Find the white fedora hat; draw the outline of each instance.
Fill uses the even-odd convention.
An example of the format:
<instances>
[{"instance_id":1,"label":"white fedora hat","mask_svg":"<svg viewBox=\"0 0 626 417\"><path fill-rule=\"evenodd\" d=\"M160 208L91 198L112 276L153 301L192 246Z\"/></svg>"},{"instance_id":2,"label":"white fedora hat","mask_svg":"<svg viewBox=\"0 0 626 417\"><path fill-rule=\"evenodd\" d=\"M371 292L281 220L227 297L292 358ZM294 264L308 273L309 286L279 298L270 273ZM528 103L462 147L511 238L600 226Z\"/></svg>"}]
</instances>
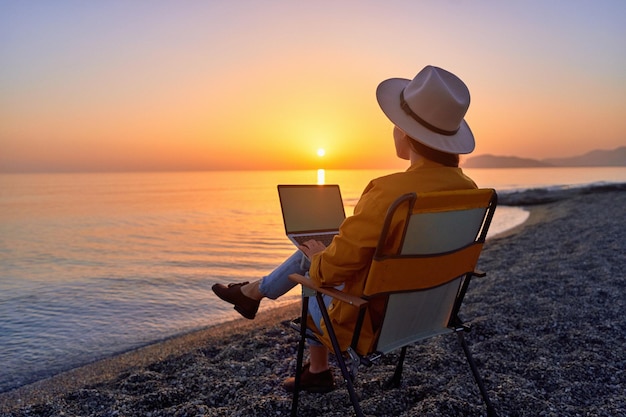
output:
<instances>
[{"instance_id":1,"label":"white fedora hat","mask_svg":"<svg viewBox=\"0 0 626 417\"><path fill-rule=\"evenodd\" d=\"M473 134L464 119L470 103L470 95L467 86L455 75L438 67L427 66L418 73L413 80L394 78L383 81L378 87L376 93L378 102L385 115L411 138L431 148L448 153L461 154L471 153L474 149L475 145Z\"/></svg>"}]
</instances>

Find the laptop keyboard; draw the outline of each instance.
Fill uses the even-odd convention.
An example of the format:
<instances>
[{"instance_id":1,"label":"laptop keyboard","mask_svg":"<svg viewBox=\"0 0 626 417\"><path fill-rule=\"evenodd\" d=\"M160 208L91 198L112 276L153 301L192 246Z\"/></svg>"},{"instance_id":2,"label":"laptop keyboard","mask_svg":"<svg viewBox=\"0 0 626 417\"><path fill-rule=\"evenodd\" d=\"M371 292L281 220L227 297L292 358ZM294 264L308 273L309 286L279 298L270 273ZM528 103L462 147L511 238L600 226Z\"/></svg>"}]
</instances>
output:
<instances>
[{"instance_id":1,"label":"laptop keyboard","mask_svg":"<svg viewBox=\"0 0 626 417\"><path fill-rule=\"evenodd\" d=\"M329 246L332 241L333 237L334 239L335 234L321 234L317 235L312 235L293 236L294 240L295 240L301 245L305 242L311 240L317 240L322 242L325 246Z\"/></svg>"}]
</instances>

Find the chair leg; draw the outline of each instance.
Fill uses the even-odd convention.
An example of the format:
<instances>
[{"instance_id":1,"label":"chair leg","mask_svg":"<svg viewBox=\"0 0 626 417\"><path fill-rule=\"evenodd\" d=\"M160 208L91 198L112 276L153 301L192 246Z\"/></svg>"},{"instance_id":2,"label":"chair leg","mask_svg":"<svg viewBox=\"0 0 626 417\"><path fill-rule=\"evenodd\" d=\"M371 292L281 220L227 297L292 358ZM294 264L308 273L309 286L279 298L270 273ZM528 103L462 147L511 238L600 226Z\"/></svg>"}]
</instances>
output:
<instances>
[{"instance_id":1,"label":"chair leg","mask_svg":"<svg viewBox=\"0 0 626 417\"><path fill-rule=\"evenodd\" d=\"M300 380L301 378L303 361L306 333L307 328L306 328L309 298L304 296L302 299L302 308L300 326L300 340L298 345L294 392L293 391L291 417L297 417L297 413L299 397Z\"/></svg>"},{"instance_id":2,"label":"chair leg","mask_svg":"<svg viewBox=\"0 0 626 417\"><path fill-rule=\"evenodd\" d=\"M365 417L360 407L359 402L354 387L351 376L344 359L333 328L321 294L317 292L316 298L320 308L324 322L326 323L326 327L334 350L336 359L338 363L348 390L351 401L357 417Z\"/></svg>"},{"instance_id":3,"label":"chair leg","mask_svg":"<svg viewBox=\"0 0 626 417\"><path fill-rule=\"evenodd\" d=\"M387 390L400 387L401 383L402 376L403 370L403 364L406 356L407 346L404 346L401 351L399 359L395 370L393 376L388 379L383 385L383 390Z\"/></svg>"},{"instance_id":4,"label":"chair leg","mask_svg":"<svg viewBox=\"0 0 626 417\"><path fill-rule=\"evenodd\" d=\"M472 372L474 378L478 386L482 396L487 408L487 413L488 417L497 417L497 414L493 405L490 400L486 389L483 381L478 372L478 369L474 361L462 331L456 332L464 352L466 356Z\"/></svg>"}]
</instances>

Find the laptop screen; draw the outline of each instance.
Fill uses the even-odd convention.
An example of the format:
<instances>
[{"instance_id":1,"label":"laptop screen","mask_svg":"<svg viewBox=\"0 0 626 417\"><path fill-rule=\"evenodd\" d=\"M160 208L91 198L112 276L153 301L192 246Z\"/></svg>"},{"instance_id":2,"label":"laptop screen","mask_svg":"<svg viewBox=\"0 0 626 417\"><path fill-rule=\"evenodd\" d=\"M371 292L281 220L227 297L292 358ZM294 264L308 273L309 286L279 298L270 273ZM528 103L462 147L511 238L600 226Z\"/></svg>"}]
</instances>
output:
<instances>
[{"instance_id":1,"label":"laptop screen","mask_svg":"<svg viewBox=\"0 0 626 417\"><path fill-rule=\"evenodd\" d=\"M345 213L339 187L338 185L279 185L278 190L285 225L286 233L294 233L337 230L345 218Z\"/></svg>"}]
</instances>

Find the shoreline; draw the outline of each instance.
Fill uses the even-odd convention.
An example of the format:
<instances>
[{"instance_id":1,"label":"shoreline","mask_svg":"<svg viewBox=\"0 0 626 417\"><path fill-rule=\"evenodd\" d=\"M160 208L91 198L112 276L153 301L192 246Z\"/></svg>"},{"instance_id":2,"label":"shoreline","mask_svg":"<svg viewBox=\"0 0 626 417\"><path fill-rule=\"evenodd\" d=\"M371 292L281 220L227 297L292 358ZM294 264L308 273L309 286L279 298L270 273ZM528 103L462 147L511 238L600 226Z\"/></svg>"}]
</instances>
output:
<instances>
[{"instance_id":1,"label":"shoreline","mask_svg":"<svg viewBox=\"0 0 626 417\"><path fill-rule=\"evenodd\" d=\"M610 192L619 192L626 191L626 183L612 182L606 183L597 183L579 186L540 188L531 188L520 190L498 192L499 205L527 207L546 204L560 201L572 198L581 195Z\"/></svg>"},{"instance_id":2,"label":"shoreline","mask_svg":"<svg viewBox=\"0 0 626 417\"><path fill-rule=\"evenodd\" d=\"M488 278L475 284L476 291L470 290L465 305L470 321L486 327L476 339L475 331L468 335L474 355L481 358L481 371L497 409L501 412L504 401L511 402L511 396L517 395L520 399L507 406L515 408L521 401L534 399L540 408L512 411L503 415L539 415L548 398L555 402L549 394L560 388L562 393L570 393L563 398L581 408L574 393L588 381L582 378L574 378L561 370L562 364L550 371L547 361L551 354L543 350L531 336L522 334L519 328L510 333L527 342L517 346L498 320L482 312L496 306L502 307L510 317L500 317L505 322L515 319L534 321L538 317L527 317L516 310L525 308L509 298L501 298L500 291L508 289L496 283L514 276L531 281L536 286L555 275L572 281L569 286L551 288L543 297L552 302L563 302L559 299L549 300L552 294L567 291L570 287L581 287L586 284L578 282L575 275L579 270L590 271L582 254L602 248L620 254L614 268L620 272L624 255L623 225L611 223L611 219L618 223L626 200L626 184L610 184L599 186L552 191L528 190L521 193L509 193L500 197L499 205L516 205L529 208L530 216L525 223L490 239L481 258L480 269L488 271ZM213 384L232 384L237 392L246 391L246 400L239 404L230 398L230 406L216 407L204 397L196 401L194 407L206 415L231 415L233 410L250 410L250 403L270 402L265 406L288 410L290 395L283 393L273 394L284 377L290 374L295 363L295 333L286 327L284 322L297 316L300 310L297 303L261 312L255 321L239 319L171 338L130 351L0 394L0 411L9 416L33 415L33 408L61 410L80 400L81 393L106 392L112 398L123 392L119 385L147 372L149 368L192 357L209 375L214 370L227 382L206 381L204 390L209 390ZM623 371L604 375L608 364L596 364L593 372L604 370L601 376L594 374L607 392L602 398L604 402L595 407L590 394L584 395L587 409L602 410L598 415L615 415L626 410L625 394L617 395L626 379ZM260 389L241 381L233 370L232 365L246 367L247 361L237 362L229 353L241 354L249 340L269 345L267 354L263 351L260 365L250 365L255 372L261 372L261 367L271 373L269 380L277 379L269 390L264 387L270 382L264 381ZM619 299L612 301L616 305L610 307L607 300L620 295L601 288L591 291L594 297L587 299L584 291L568 302L577 303L580 296L589 302L590 310L616 309L621 311L624 302ZM490 336L503 337L498 342L511 349L510 343L526 357L524 365L513 358L499 358L494 360L504 371L488 361L490 352L480 351L481 344L493 351L496 347L490 345ZM623 346L624 319L619 315L608 320L600 315L603 332L622 334L621 339L605 342L611 346ZM544 365L543 376L530 384L509 368L531 367ZM612 266L602 265L598 274L613 288L621 288L625 277L612 272ZM571 236L577 229L579 234L587 233L577 258L569 258L566 252L573 247L572 240L581 236ZM484 411L471 382L462 384L469 393L470 408L479 413ZM565 381L553 382L551 388L537 387L542 378L549 379L548 374L563 372ZM519 291L534 300L537 296L531 283L515 283ZM603 348L600 336L592 333L599 360L609 355ZM592 243L603 233L613 233L618 235L607 244ZM222 369L222 365L213 362L214 357L227 357L229 369ZM564 265L559 265L559 261L546 262L545 252L553 252L554 259L564 259ZM545 317L553 321L550 325L560 327L554 316L560 312L552 312ZM568 410L557 407L553 415L571 415ZM435 407L429 400L431 394L423 396L422 403ZM529 345L535 349L534 355L523 353ZM444 341L435 343L435 347L455 345ZM602 298L608 305L595 305L596 298ZM603 221L605 225L601 230L596 230L594 225ZM147 390L139 396L145 399L153 390ZM513 353L497 345L505 356ZM542 320L529 329L536 331ZM559 347L565 351L575 349L568 344L567 348ZM544 338L550 336L549 328L545 330ZM311 401L312 397L305 395L303 401ZM575 367L576 359L574 355L570 364ZM263 414L262 407L259 415L275 415L269 412ZM592 331L584 319L586 331ZM584 355L586 350L576 351L578 355ZM607 404L610 392L613 403ZM93 412L87 415L106 415ZM466 373L461 363L461 374ZM377 398L382 403L387 403L385 399ZM577 334L584 340L586 334ZM162 410L171 408L163 404ZM567 331L577 331L575 326ZM577 339L568 342L581 343ZM466 403L457 407L469 407ZM462 411L457 411L462 415L469 415ZM176 374L184 371L172 370ZM507 392L516 389L520 392Z\"/></svg>"},{"instance_id":3,"label":"shoreline","mask_svg":"<svg viewBox=\"0 0 626 417\"><path fill-rule=\"evenodd\" d=\"M216 343L228 336L244 334L255 329L260 331L276 324L276 320L282 321L294 319L299 313L299 303L290 304L260 311L255 320L247 320L243 318L239 318L180 335L175 336L105 358L11 390L0 393L0 412L7 412L11 409L22 404L46 401L56 396L88 385L97 384L114 378L120 374L132 368L146 366L152 363L163 360L172 355L178 355L208 344Z\"/></svg>"}]
</instances>

